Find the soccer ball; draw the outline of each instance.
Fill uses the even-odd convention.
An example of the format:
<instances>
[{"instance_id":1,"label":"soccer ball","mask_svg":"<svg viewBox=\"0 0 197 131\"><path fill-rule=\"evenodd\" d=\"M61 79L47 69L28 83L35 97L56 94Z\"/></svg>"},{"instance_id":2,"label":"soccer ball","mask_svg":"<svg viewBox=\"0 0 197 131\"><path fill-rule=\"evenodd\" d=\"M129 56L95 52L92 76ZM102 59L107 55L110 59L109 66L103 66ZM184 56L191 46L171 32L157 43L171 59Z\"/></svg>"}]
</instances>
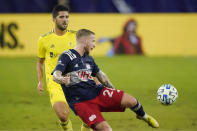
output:
<instances>
[{"instance_id":1,"label":"soccer ball","mask_svg":"<svg viewBox=\"0 0 197 131\"><path fill-rule=\"evenodd\" d=\"M157 93L157 97L158 101L159 101L163 104L167 105L171 104L176 101L176 100L178 97L178 93L177 89L173 86L169 84L165 84L163 85L158 89Z\"/></svg>"}]
</instances>

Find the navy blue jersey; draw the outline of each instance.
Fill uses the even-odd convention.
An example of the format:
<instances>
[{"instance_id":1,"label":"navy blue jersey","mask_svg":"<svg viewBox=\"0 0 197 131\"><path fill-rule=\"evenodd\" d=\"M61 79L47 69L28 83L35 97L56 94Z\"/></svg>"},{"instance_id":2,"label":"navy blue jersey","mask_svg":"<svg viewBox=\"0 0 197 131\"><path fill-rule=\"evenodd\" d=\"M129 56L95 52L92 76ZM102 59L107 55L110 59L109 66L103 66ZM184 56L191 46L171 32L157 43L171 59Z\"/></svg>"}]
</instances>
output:
<instances>
[{"instance_id":1,"label":"navy blue jersey","mask_svg":"<svg viewBox=\"0 0 197 131\"><path fill-rule=\"evenodd\" d=\"M61 71L63 76L69 73L70 73L70 84L66 86L63 84L61 84L63 90L66 97L68 103L72 110L76 113L74 109L74 104L80 102L92 99L99 95L101 90L105 87L102 85L97 86L93 79L96 75L99 70L98 66L95 64L94 60L91 56L87 55L81 56L80 55L76 50L72 49L69 50L64 52L59 56L58 62L54 71L58 70Z\"/></svg>"}]
</instances>

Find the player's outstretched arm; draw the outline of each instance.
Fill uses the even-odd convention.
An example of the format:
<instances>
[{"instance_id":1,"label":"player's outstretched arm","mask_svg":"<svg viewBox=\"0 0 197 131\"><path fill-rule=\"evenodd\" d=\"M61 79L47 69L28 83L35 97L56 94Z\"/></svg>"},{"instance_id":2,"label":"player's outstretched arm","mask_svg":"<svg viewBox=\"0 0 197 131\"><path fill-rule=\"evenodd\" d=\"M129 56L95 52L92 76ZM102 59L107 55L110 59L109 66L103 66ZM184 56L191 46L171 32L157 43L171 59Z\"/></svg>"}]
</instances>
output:
<instances>
[{"instance_id":1,"label":"player's outstretched arm","mask_svg":"<svg viewBox=\"0 0 197 131\"><path fill-rule=\"evenodd\" d=\"M109 80L106 74L100 70L96 75L96 76L100 83L101 83L105 86L109 88L114 88L112 84Z\"/></svg>"},{"instance_id":2,"label":"player's outstretched arm","mask_svg":"<svg viewBox=\"0 0 197 131\"><path fill-rule=\"evenodd\" d=\"M53 80L56 82L60 84L63 84L68 85L70 82L70 76L68 73L68 75L64 77L63 75L62 77L62 72L58 70L56 70L53 74Z\"/></svg>"}]
</instances>

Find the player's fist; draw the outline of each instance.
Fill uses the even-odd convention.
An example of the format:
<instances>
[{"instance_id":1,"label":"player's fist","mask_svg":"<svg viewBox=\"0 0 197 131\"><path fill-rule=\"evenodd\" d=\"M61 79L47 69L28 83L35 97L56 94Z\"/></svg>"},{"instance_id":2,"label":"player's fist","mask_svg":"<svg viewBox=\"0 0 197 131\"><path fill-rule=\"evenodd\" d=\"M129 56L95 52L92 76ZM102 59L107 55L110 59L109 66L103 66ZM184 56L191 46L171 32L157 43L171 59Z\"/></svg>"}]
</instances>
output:
<instances>
[{"instance_id":1,"label":"player's fist","mask_svg":"<svg viewBox=\"0 0 197 131\"><path fill-rule=\"evenodd\" d=\"M69 85L70 83L70 74L68 74L64 77L63 77L62 81L65 85Z\"/></svg>"},{"instance_id":2,"label":"player's fist","mask_svg":"<svg viewBox=\"0 0 197 131\"><path fill-rule=\"evenodd\" d=\"M42 95L44 83L43 82L39 82L37 88L38 93L41 95Z\"/></svg>"}]
</instances>

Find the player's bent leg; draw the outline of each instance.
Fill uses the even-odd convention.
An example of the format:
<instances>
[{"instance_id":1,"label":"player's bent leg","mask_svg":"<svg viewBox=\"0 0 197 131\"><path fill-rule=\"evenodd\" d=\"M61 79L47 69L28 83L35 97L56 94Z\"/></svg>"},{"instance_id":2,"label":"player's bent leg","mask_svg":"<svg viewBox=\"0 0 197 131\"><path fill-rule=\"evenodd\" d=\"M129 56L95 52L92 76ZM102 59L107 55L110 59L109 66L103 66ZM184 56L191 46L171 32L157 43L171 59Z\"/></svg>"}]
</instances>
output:
<instances>
[{"instance_id":1,"label":"player's bent leg","mask_svg":"<svg viewBox=\"0 0 197 131\"><path fill-rule=\"evenodd\" d=\"M58 117L60 121L60 124L63 130L66 131L73 131L72 127L72 123L71 122L68 118L69 109L68 108L67 104L64 102L56 102L53 104L53 108L56 113L56 114Z\"/></svg>"},{"instance_id":2,"label":"player's bent leg","mask_svg":"<svg viewBox=\"0 0 197 131\"><path fill-rule=\"evenodd\" d=\"M94 130L95 131L112 131L112 129L109 124L105 121L104 121L97 123L93 125L92 126Z\"/></svg>"},{"instance_id":3,"label":"player's bent leg","mask_svg":"<svg viewBox=\"0 0 197 131\"><path fill-rule=\"evenodd\" d=\"M55 82L52 82L48 84L48 88L50 99L51 104L56 114L59 119L59 123L61 127L64 131L73 131L72 127L72 123L71 122L68 118L68 116L69 110L68 105L63 92L59 84L53 83Z\"/></svg>"},{"instance_id":4,"label":"player's bent leg","mask_svg":"<svg viewBox=\"0 0 197 131\"><path fill-rule=\"evenodd\" d=\"M53 108L56 113L56 114L58 117L60 121L64 122L68 120L68 115L69 111L67 105L63 102L56 102L55 104L54 102Z\"/></svg>"},{"instance_id":5,"label":"player's bent leg","mask_svg":"<svg viewBox=\"0 0 197 131\"><path fill-rule=\"evenodd\" d=\"M126 93L124 93L121 101L121 106L126 108L130 108L135 106L137 103L136 97L135 99L133 96L132 96Z\"/></svg>"},{"instance_id":6,"label":"player's bent leg","mask_svg":"<svg viewBox=\"0 0 197 131\"><path fill-rule=\"evenodd\" d=\"M148 122L148 125L154 128L158 128L159 127L159 123L151 116L146 114L144 111L143 107L142 106L138 101L137 99L130 95L126 93L124 93L124 94L121 101L121 106L128 108L129 108L137 114L137 118L140 119L144 120L147 124Z\"/></svg>"}]
</instances>

